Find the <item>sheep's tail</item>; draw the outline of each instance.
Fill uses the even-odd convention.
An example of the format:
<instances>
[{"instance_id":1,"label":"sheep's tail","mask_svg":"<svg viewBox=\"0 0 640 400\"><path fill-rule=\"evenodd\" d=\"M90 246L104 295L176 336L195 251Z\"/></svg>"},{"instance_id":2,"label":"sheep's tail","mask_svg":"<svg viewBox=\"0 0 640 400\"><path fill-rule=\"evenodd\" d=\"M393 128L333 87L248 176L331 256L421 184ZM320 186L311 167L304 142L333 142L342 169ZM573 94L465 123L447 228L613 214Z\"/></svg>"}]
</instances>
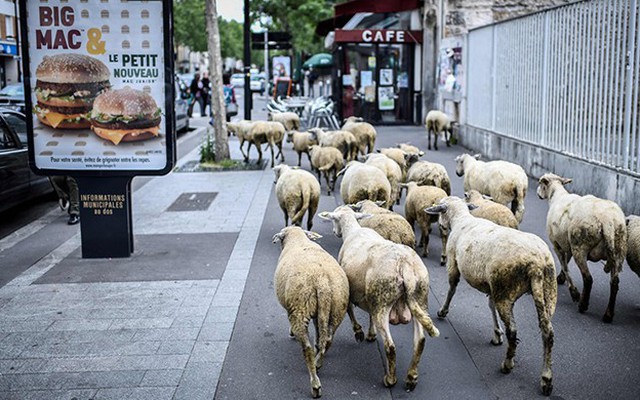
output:
<instances>
[{"instance_id":1,"label":"sheep's tail","mask_svg":"<svg viewBox=\"0 0 640 400\"><path fill-rule=\"evenodd\" d=\"M543 294L545 306L550 319L554 315L557 301L557 283L555 266L553 258L549 255L546 262L543 273Z\"/></svg>"},{"instance_id":2,"label":"sheep's tail","mask_svg":"<svg viewBox=\"0 0 640 400\"><path fill-rule=\"evenodd\" d=\"M617 221L600 221L607 251L607 261L605 267L605 272L610 273L615 267L618 274L621 270L627 253L627 247L628 243L627 238L627 228L623 218L622 223L617 223Z\"/></svg>"},{"instance_id":3,"label":"sheep's tail","mask_svg":"<svg viewBox=\"0 0 640 400\"><path fill-rule=\"evenodd\" d=\"M513 199L511 205L511 210L519 224L521 223L524 215L525 207L524 201L527 189L516 185L514 188Z\"/></svg>"},{"instance_id":4,"label":"sheep's tail","mask_svg":"<svg viewBox=\"0 0 640 400\"><path fill-rule=\"evenodd\" d=\"M330 331L331 319L332 297L330 292L328 291L316 288L317 316L316 322L317 324L317 330L319 334L316 339L318 346L318 356L323 357L324 353L327 349L327 345L331 340L331 329ZM319 276L318 280L324 280L328 278Z\"/></svg>"},{"instance_id":5,"label":"sheep's tail","mask_svg":"<svg viewBox=\"0 0 640 400\"><path fill-rule=\"evenodd\" d=\"M302 224L302 220L304 215L307 211L309 207L310 203L311 194L309 190L307 190L303 189L301 193L302 197L302 205L301 207L295 214L292 218L292 221L299 221L301 225Z\"/></svg>"},{"instance_id":6,"label":"sheep's tail","mask_svg":"<svg viewBox=\"0 0 640 400\"><path fill-rule=\"evenodd\" d=\"M430 337L438 337L440 333L427 312L423 310L422 305L418 302L417 295L419 291L424 290L425 306L428 293L428 287L418 287L426 284L420 281L420 277L411 269L411 267L403 263L404 265L400 266L400 273L403 282L405 301L411 313L412 317L416 319L423 327ZM410 273L411 277L408 276Z\"/></svg>"}]
</instances>

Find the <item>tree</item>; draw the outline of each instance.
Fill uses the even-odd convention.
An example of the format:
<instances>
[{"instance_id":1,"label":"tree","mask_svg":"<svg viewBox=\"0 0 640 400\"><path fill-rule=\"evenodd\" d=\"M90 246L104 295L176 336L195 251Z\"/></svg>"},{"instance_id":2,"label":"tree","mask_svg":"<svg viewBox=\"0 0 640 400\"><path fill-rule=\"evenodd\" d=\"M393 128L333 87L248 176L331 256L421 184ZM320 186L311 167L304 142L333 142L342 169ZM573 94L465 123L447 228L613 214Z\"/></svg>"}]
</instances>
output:
<instances>
[{"instance_id":1,"label":"tree","mask_svg":"<svg viewBox=\"0 0 640 400\"><path fill-rule=\"evenodd\" d=\"M221 52L217 10L217 0L206 0L206 16L207 36L209 60L209 74L211 78L212 87L211 94L211 107L213 114L215 137L215 158L217 162L230 158L230 154L228 142L228 137L225 123L226 119L222 77L222 59Z\"/></svg>"},{"instance_id":2,"label":"tree","mask_svg":"<svg viewBox=\"0 0 640 400\"><path fill-rule=\"evenodd\" d=\"M227 21L221 17L218 17L218 22L220 35L221 53L223 59L228 57L238 59L242 59L243 55L243 24L234 20Z\"/></svg>"},{"instance_id":3,"label":"tree","mask_svg":"<svg viewBox=\"0 0 640 400\"><path fill-rule=\"evenodd\" d=\"M205 0L174 0L174 39L176 44L189 47L193 51L197 51L202 52L207 51L207 38L204 33L206 27L204 11L205 7Z\"/></svg>"}]
</instances>

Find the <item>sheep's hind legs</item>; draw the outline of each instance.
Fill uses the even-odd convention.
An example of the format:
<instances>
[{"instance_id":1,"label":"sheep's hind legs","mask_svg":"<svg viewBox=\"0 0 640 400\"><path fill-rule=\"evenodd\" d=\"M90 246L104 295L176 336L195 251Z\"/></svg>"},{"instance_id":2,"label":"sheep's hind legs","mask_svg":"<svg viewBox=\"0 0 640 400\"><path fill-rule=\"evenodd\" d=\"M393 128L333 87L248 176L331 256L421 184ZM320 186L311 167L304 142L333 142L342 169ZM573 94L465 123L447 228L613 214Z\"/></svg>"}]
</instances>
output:
<instances>
[{"instance_id":1,"label":"sheep's hind legs","mask_svg":"<svg viewBox=\"0 0 640 400\"><path fill-rule=\"evenodd\" d=\"M424 330L421 324L416 317L414 319L414 348L412 360L408 371L405 383L405 389L410 391L414 390L417 384L418 378L418 364L420 360L422 354L424 350L425 340Z\"/></svg>"},{"instance_id":2,"label":"sheep's hind legs","mask_svg":"<svg viewBox=\"0 0 640 400\"><path fill-rule=\"evenodd\" d=\"M490 308L494 326L494 334L491 340L491 344L498 346L503 343L503 332L500 326L498 319L498 315L496 310L495 305L491 297L489 297L488 303Z\"/></svg>"},{"instance_id":3,"label":"sheep's hind legs","mask_svg":"<svg viewBox=\"0 0 640 400\"><path fill-rule=\"evenodd\" d=\"M506 356L501 366L501 372L507 374L511 372L515 364L514 361L518 339L517 338L517 330L515 321L513 318L513 303L505 300L501 300L495 304L503 323L505 325L506 335L508 342L508 346Z\"/></svg>"},{"instance_id":4,"label":"sheep's hind legs","mask_svg":"<svg viewBox=\"0 0 640 400\"><path fill-rule=\"evenodd\" d=\"M613 319L615 307L616 298L618 290L619 285L619 281L618 272L613 272L618 270L614 269L611 274L610 289L610 296L608 305L605 313L602 319L604 323L611 323Z\"/></svg>"},{"instance_id":5,"label":"sheep's hind legs","mask_svg":"<svg viewBox=\"0 0 640 400\"><path fill-rule=\"evenodd\" d=\"M391 309L390 305L378 311L373 318L375 324L383 339L387 362L385 366L386 368L385 374L383 381L385 387L392 387L397 383L396 368L396 347L391 336L389 328L389 316Z\"/></svg>"},{"instance_id":6,"label":"sheep's hind legs","mask_svg":"<svg viewBox=\"0 0 640 400\"><path fill-rule=\"evenodd\" d=\"M360 324L358 323L353 310L353 304L349 303L347 310L348 315L350 320L352 324L352 328L354 332L356 341L361 343L364 339L364 333Z\"/></svg>"},{"instance_id":7,"label":"sheep's hind legs","mask_svg":"<svg viewBox=\"0 0 640 400\"><path fill-rule=\"evenodd\" d=\"M294 334L296 338L300 343L302 347L306 365L309 373L312 396L313 398L317 398L321 397L321 383L317 375L315 357L315 351L308 337L308 321L307 324L302 322L292 321L291 315L289 318L291 323L291 330Z\"/></svg>"},{"instance_id":8,"label":"sheep's hind legs","mask_svg":"<svg viewBox=\"0 0 640 400\"><path fill-rule=\"evenodd\" d=\"M376 340L376 328L372 317L370 313L369 318L369 327L368 332L366 337L366 341L371 342L377 341Z\"/></svg>"}]
</instances>

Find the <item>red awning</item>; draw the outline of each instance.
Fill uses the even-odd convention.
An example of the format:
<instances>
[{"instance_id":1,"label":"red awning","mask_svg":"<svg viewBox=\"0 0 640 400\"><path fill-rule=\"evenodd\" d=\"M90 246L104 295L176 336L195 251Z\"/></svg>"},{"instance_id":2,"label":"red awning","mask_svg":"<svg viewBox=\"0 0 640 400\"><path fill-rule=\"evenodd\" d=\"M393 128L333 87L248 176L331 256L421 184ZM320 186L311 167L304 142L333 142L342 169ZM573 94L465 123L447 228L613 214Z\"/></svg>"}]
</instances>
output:
<instances>
[{"instance_id":1,"label":"red awning","mask_svg":"<svg viewBox=\"0 0 640 400\"><path fill-rule=\"evenodd\" d=\"M391 13L417 9L421 7L422 0L387 0L383 1L367 0L352 0L341 4L336 4L334 7L334 13L335 17L346 15L353 15L360 12L383 13Z\"/></svg>"}]
</instances>

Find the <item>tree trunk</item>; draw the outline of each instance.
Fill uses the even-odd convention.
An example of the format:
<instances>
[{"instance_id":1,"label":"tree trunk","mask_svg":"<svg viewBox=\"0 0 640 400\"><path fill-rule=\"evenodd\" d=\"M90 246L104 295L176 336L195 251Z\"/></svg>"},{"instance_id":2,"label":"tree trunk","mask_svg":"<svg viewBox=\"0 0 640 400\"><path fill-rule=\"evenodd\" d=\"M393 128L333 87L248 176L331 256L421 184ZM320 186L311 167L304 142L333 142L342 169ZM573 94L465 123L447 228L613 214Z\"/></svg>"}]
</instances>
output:
<instances>
[{"instance_id":1,"label":"tree trunk","mask_svg":"<svg viewBox=\"0 0 640 400\"><path fill-rule=\"evenodd\" d=\"M218 25L217 4L217 0L206 0L206 20L208 39L209 69L210 80L212 84L211 97L211 107L213 114L215 137L215 156L216 162L230 158L230 154L226 126L226 113L224 99L222 77L222 62L220 44L220 37Z\"/></svg>"}]
</instances>

